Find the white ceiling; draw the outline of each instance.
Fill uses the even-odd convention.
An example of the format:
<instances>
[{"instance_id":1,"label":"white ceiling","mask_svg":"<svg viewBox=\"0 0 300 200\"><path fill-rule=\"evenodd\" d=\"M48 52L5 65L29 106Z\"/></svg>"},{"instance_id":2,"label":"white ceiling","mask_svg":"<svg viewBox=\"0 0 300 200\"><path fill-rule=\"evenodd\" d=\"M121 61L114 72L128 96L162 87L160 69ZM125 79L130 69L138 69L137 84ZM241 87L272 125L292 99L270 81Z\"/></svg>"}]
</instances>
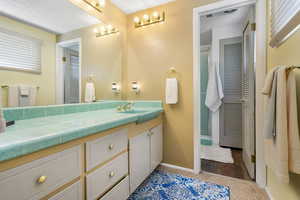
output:
<instances>
[{"instance_id":1,"label":"white ceiling","mask_svg":"<svg viewBox=\"0 0 300 200\"><path fill-rule=\"evenodd\" d=\"M0 0L0 14L14 18L19 20L42 28L55 33L61 34L78 29L88 26L100 23L98 19L94 17L89 15L85 12L67 0Z\"/></svg>"},{"instance_id":2,"label":"white ceiling","mask_svg":"<svg viewBox=\"0 0 300 200\"><path fill-rule=\"evenodd\" d=\"M250 6L246 6L238 8L237 7L237 11L230 14L224 14L224 12L213 13L213 17L211 17L207 18L206 16L202 16L201 19L201 24L204 28L201 30L206 31L212 29L213 27L228 26L226 25L240 24L242 25L245 21L249 12Z\"/></svg>"},{"instance_id":3,"label":"white ceiling","mask_svg":"<svg viewBox=\"0 0 300 200\"><path fill-rule=\"evenodd\" d=\"M160 5L165 4L172 1L176 1L174 0L111 0L113 4L114 4L127 14L129 14L142 10Z\"/></svg>"}]
</instances>

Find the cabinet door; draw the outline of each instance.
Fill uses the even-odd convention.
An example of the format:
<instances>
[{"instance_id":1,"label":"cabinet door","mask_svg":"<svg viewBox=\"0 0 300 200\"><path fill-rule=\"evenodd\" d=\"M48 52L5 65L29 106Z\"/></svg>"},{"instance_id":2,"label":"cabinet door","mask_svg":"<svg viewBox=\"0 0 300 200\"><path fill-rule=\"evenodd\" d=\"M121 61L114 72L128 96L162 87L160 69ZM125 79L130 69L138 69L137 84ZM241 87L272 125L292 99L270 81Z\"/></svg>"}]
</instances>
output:
<instances>
[{"instance_id":1,"label":"cabinet door","mask_svg":"<svg viewBox=\"0 0 300 200\"><path fill-rule=\"evenodd\" d=\"M129 139L129 149L130 157L129 155L130 165L130 192L132 193L145 179L150 173L150 135L149 131L147 131L134 137Z\"/></svg>"},{"instance_id":2,"label":"cabinet door","mask_svg":"<svg viewBox=\"0 0 300 200\"><path fill-rule=\"evenodd\" d=\"M151 135L150 140L150 150L151 148L150 157L150 163L151 161L150 168L151 172L162 162L163 156L163 143L162 124L155 127L150 130Z\"/></svg>"}]
</instances>

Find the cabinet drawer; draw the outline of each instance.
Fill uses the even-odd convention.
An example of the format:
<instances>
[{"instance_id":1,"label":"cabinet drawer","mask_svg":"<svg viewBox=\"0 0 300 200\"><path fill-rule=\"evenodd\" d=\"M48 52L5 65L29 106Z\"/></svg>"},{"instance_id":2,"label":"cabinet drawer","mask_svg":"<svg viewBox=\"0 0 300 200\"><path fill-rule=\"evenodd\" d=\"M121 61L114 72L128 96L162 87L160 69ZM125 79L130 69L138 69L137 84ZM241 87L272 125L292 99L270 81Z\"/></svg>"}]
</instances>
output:
<instances>
[{"instance_id":1,"label":"cabinet drawer","mask_svg":"<svg viewBox=\"0 0 300 200\"><path fill-rule=\"evenodd\" d=\"M128 143L128 139L127 132L128 134L128 129L123 129L116 132L106 136L86 143L86 149L87 167L87 171L91 170L92 169L103 162L108 160L119 153L127 149Z\"/></svg>"},{"instance_id":2,"label":"cabinet drawer","mask_svg":"<svg viewBox=\"0 0 300 200\"><path fill-rule=\"evenodd\" d=\"M81 159L80 146L77 146L70 149L48 156L6 171L0 173L0 198L10 200L29 200L38 199L52 192L63 185L80 176L81 170ZM44 180L40 179L43 175Z\"/></svg>"},{"instance_id":3,"label":"cabinet drawer","mask_svg":"<svg viewBox=\"0 0 300 200\"><path fill-rule=\"evenodd\" d=\"M101 198L99 199L102 200L126 200L129 196L129 180L128 176L119 183L105 195Z\"/></svg>"},{"instance_id":4,"label":"cabinet drawer","mask_svg":"<svg viewBox=\"0 0 300 200\"><path fill-rule=\"evenodd\" d=\"M82 184L81 181L78 181L57 194L49 199L50 200L83 200L82 188Z\"/></svg>"},{"instance_id":5,"label":"cabinet drawer","mask_svg":"<svg viewBox=\"0 0 300 200\"><path fill-rule=\"evenodd\" d=\"M109 189L109 188L115 184L123 177L128 174L128 153L124 153L108 163L92 172L92 173L88 174L86 178L87 188L87 199L90 200L99 198L99 196Z\"/></svg>"}]
</instances>

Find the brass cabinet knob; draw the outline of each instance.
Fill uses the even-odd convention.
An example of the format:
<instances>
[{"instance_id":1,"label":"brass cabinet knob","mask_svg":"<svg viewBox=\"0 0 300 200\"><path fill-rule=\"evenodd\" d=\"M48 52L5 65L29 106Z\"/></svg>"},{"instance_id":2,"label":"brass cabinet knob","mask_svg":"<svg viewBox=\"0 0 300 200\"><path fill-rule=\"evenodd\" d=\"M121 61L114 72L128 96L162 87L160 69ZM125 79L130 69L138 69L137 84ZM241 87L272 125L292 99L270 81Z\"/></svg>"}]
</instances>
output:
<instances>
[{"instance_id":1,"label":"brass cabinet knob","mask_svg":"<svg viewBox=\"0 0 300 200\"><path fill-rule=\"evenodd\" d=\"M37 183L41 184L45 182L47 178L47 176L41 176L37 179Z\"/></svg>"},{"instance_id":2,"label":"brass cabinet knob","mask_svg":"<svg viewBox=\"0 0 300 200\"><path fill-rule=\"evenodd\" d=\"M115 174L112 170L109 174L110 179L111 178L115 176Z\"/></svg>"},{"instance_id":3,"label":"brass cabinet knob","mask_svg":"<svg viewBox=\"0 0 300 200\"><path fill-rule=\"evenodd\" d=\"M108 148L110 149L108 150L112 150L114 147L113 143L112 145L111 143Z\"/></svg>"}]
</instances>

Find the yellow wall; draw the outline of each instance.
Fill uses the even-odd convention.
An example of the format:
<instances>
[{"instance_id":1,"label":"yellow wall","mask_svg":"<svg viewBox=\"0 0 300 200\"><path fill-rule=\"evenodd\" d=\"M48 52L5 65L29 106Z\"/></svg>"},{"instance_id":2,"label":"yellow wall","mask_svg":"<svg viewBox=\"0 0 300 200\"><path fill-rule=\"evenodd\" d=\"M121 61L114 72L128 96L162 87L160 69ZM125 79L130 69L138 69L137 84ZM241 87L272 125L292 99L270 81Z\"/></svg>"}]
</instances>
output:
<instances>
[{"instance_id":1,"label":"yellow wall","mask_svg":"<svg viewBox=\"0 0 300 200\"><path fill-rule=\"evenodd\" d=\"M269 69L278 65L300 65L300 45L299 47L300 41L300 31L298 31L284 43L278 48L274 48L268 47L268 67ZM268 168L267 178L267 182L268 188L272 195L275 200L280 200L284 199L293 200L300 200L300 175L291 174L290 184L283 184L278 181L272 171ZM298 94L300 94L300 82L298 79L297 86Z\"/></svg>"},{"instance_id":2,"label":"yellow wall","mask_svg":"<svg viewBox=\"0 0 300 200\"><path fill-rule=\"evenodd\" d=\"M30 26L16 21L2 16L0 16L0 27L13 31L42 40L42 63L41 61L42 73L38 74L16 71L0 70L0 85L15 84L26 84L39 86L40 88L37 95L37 105L46 105L55 103L55 55L56 35L45 31L41 29ZM3 93L3 105L6 106L7 104L7 89L2 89Z\"/></svg>"},{"instance_id":3,"label":"yellow wall","mask_svg":"<svg viewBox=\"0 0 300 200\"><path fill-rule=\"evenodd\" d=\"M100 15L88 12L98 18L103 22L97 25L84 28L68 33L58 36L58 41L64 41L80 37L82 40L82 71L81 75L82 79L82 99L84 95L85 84L89 75L94 74L94 79L96 91L96 98L101 100L114 99L121 99L123 94L116 94L112 93L111 88L112 82L117 82L122 84L122 68L126 63L126 36L127 32L126 15L108 1L103 13ZM110 24L119 29L120 33L102 37L96 37L93 31L95 27L99 28L106 23L106 25Z\"/></svg>"},{"instance_id":4,"label":"yellow wall","mask_svg":"<svg viewBox=\"0 0 300 200\"><path fill-rule=\"evenodd\" d=\"M193 33L193 24L192 16L194 7L210 3L216 1L208 0L177 0L168 4L129 15L127 19L128 23L128 51L127 64L124 68L124 75L127 91L127 99L164 100L165 84L167 73L170 67L175 67L177 71L177 77L179 81L179 103L176 105L164 105L165 112L164 123L164 158L163 162L189 168L193 168ZM166 22L163 24L158 24L143 28L135 29L133 26L133 16L142 16L146 13L151 14L154 10L166 12ZM141 85L141 92L137 95L129 90L131 81L139 81Z\"/></svg>"},{"instance_id":5,"label":"yellow wall","mask_svg":"<svg viewBox=\"0 0 300 200\"><path fill-rule=\"evenodd\" d=\"M92 27L85 28L68 33L63 35L58 38L59 41L68 40L80 37L82 41L82 69L81 73L82 83L82 95L84 98L85 84L89 75L93 75L93 79L95 83L96 92L96 96L97 100L102 99L120 99L121 95L112 94L111 87L112 82L117 82L121 83L122 69L122 56L123 58L122 49L122 39L120 34L116 34L109 36L101 38L97 38L93 30L96 26L90 26Z\"/></svg>"}]
</instances>

